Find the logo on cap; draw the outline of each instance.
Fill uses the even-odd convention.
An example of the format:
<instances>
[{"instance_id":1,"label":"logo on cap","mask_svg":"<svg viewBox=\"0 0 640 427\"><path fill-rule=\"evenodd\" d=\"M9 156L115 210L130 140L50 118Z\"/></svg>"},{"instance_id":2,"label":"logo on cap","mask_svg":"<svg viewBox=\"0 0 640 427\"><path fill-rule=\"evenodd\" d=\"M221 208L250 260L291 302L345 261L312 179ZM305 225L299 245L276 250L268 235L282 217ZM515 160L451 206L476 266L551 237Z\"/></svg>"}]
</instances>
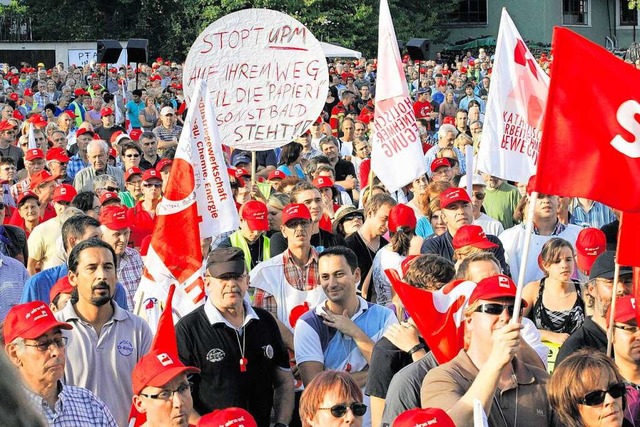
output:
<instances>
[{"instance_id":1,"label":"logo on cap","mask_svg":"<svg viewBox=\"0 0 640 427\"><path fill-rule=\"evenodd\" d=\"M172 365L175 363L167 353L161 353L156 356L161 365L166 367L167 366Z\"/></svg>"},{"instance_id":2,"label":"logo on cap","mask_svg":"<svg viewBox=\"0 0 640 427\"><path fill-rule=\"evenodd\" d=\"M498 276L498 285L501 287L509 289L511 288L509 278L505 276Z\"/></svg>"}]
</instances>

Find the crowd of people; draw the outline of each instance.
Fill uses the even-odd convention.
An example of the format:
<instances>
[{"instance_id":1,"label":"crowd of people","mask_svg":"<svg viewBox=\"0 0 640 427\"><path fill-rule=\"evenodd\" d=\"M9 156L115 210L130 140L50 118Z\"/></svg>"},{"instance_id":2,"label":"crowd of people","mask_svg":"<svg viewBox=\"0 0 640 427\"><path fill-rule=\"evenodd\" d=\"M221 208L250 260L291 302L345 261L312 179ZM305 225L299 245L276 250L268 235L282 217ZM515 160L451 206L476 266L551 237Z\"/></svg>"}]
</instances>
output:
<instances>
[{"instance_id":1,"label":"crowd of people","mask_svg":"<svg viewBox=\"0 0 640 427\"><path fill-rule=\"evenodd\" d=\"M175 351L153 349L150 325L133 313L149 244L186 114L181 82L182 65L159 59L149 66L112 68L103 64L3 67L0 76L0 176L3 192L0 210L0 319L3 323L3 385L11 407L0 410L9 425L128 426L131 407L146 417L146 426L363 426L474 425L474 407L482 406L490 426L630 426L640 422L640 344L629 267L614 268L619 213L596 201L540 193L533 208L533 234L528 258L522 260L531 193L526 182L510 182L482 171L467 170L463 153L469 145L477 155L491 80L492 56L482 49L451 60L414 61L402 58L418 124L427 173L391 194L371 171L371 123L375 114L376 60L338 60L328 63L330 79L324 111L306 133L277 150L256 151L256 176L251 177L251 152L229 149L226 155L230 183L240 219L240 229L201 241L206 302L176 322ZM386 273L394 269L404 282L429 294L467 280L476 284L463 309L464 346L451 361L437 360L428 343L429 331L419 329ZM521 313L514 313L518 274L526 270ZM616 271L619 283L614 314L610 312ZM607 328L611 326L614 358L607 355ZM544 54L537 59L546 71L552 60Z\"/></svg>"}]
</instances>

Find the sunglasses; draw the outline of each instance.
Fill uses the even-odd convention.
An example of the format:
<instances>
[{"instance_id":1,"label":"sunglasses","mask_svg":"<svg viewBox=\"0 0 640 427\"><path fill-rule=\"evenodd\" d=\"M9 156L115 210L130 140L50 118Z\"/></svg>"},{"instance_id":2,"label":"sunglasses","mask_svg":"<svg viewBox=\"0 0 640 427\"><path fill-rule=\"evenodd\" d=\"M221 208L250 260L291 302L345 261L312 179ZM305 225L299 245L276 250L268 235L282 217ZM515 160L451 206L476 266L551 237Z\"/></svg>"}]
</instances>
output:
<instances>
[{"instance_id":1,"label":"sunglasses","mask_svg":"<svg viewBox=\"0 0 640 427\"><path fill-rule=\"evenodd\" d=\"M114 187L108 186L110 187L104 187L104 191L105 190L109 192L118 192L120 188Z\"/></svg>"},{"instance_id":2,"label":"sunglasses","mask_svg":"<svg viewBox=\"0 0 640 427\"><path fill-rule=\"evenodd\" d=\"M486 314L495 315L501 315L506 309L509 315L509 316L513 316L514 310L514 304L489 303L479 305L475 312L481 312Z\"/></svg>"},{"instance_id":3,"label":"sunglasses","mask_svg":"<svg viewBox=\"0 0 640 427\"><path fill-rule=\"evenodd\" d=\"M350 214L345 216L344 219L344 221L348 221L356 219L363 219L363 216L359 214L355 213L354 214Z\"/></svg>"},{"instance_id":4,"label":"sunglasses","mask_svg":"<svg viewBox=\"0 0 640 427\"><path fill-rule=\"evenodd\" d=\"M354 402L349 405L343 404L338 404L333 406L329 408L317 408L320 410L330 410L331 414L336 418L340 418L346 415L348 409L352 409L351 410L354 416L360 417L364 415L367 410L367 406L362 403Z\"/></svg>"},{"instance_id":5,"label":"sunglasses","mask_svg":"<svg viewBox=\"0 0 640 427\"><path fill-rule=\"evenodd\" d=\"M144 183L143 186L147 188L155 187L156 188L160 188L162 187L162 183Z\"/></svg>"},{"instance_id":6,"label":"sunglasses","mask_svg":"<svg viewBox=\"0 0 640 427\"><path fill-rule=\"evenodd\" d=\"M584 397L579 400L579 403L584 405L591 406L596 406L601 404L604 402L607 392L612 398L616 399L622 397L626 394L626 386L623 382L611 385L607 390L598 390L590 392L584 395Z\"/></svg>"},{"instance_id":7,"label":"sunglasses","mask_svg":"<svg viewBox=\"0 0 640 427\"><path fill-rule=\"evenodd\" d=\"M473 195L476 199L481 200L483 200L485 197L485 193L475 192L477 193L473 193Z\"/></svg>"},{"instance_id":8,"label":"sunglasses","mask_svg":"<svg viewBox=\"0 0 640 427\"><path fill-rule=\"evenodd\" d=\"M125 157L130 158L137 158L141 156L138 154L128 154L126 155L125 156Z\"/></svg>"}]
</instances>

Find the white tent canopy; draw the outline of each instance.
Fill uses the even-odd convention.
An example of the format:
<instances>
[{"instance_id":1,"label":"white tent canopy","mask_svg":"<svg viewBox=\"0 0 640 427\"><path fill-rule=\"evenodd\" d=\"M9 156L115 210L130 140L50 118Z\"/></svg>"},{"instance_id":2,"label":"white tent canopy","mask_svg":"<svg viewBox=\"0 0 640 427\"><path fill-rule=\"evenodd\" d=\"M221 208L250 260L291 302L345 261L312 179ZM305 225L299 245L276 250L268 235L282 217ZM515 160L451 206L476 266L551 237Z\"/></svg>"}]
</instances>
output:
<instances>
[{"instance_id":1,"label":"white tent canopy","mask_svg":"<svg viewBox=\"0 0 640 427\"><path fill-rule=\"evenodd\" d=\"M331 58L355 58L359 59L362 55L360 52L324 42L320 42L322 48L326 57Z\"/></svg>"}]
</instances>

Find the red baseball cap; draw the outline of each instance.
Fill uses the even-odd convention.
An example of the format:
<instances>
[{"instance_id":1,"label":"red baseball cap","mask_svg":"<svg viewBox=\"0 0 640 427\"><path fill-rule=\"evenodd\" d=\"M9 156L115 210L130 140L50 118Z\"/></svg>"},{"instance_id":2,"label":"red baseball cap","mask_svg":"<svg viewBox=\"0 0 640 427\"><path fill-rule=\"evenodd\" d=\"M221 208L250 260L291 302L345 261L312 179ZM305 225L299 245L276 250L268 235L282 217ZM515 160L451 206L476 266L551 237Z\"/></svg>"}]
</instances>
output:
<instances>
[{"instance_id":1,"label":"red baseball cap","mask_svg":"<svg viewBox=\"0 0 640 427\"><path fill-rule=\"evenodd\" d=\"M127 182L131 176L136 175L142 175L143 173L141 169L137 167L132 167L128 169L127 170L124 176L125 182Z\"/></svg>"},{"instance_id":2,"label":"red baseball cap","mask_svg":"<svg viewBox=\"0 0 640 427\"><path fill-rule=\"evenodd\" d=\"M142 176L142 181L148 181L154 179L156 179L162 181L162 178L158 172L154 169L149 169L145 171L144 172Z\"/></svg>"},{"instance_id":3,"label":"red baseball cap","mask_svg":"<svg viewBox=\"0 0 640 427\"><path fill-rule=\"evenodd\" d=\"M170 167L171 166L173 162L171 159L163 158L157 164L155 169L159 174L165 167L169 166Z\"/></svg>"},{"instance_id":4,"label":"red baseball cap","mask_svg":"<svg viewBox=\"0 0 640 427\"><path fill-rule=\"evenodd\" d=\"M245 220L252 231L265 231L269 230L268 215L268 211L267 207L263 202L255 200L250 200L242 205L239 211L241 218Z\"/></svg>"},{"instance_id":5,"label":"red baseball cap","mask_svg":"<svg viewBox=\"0 0 640 427\"><path fill-rule=\"evenodd\" d=\"M55 180L55 177L49 172L45 170L41 170L32 175L31 178L30 189L34 189L43 184Z\"/></svg>"},{"instance_id":6,"label":"red baseball cap","mask_svg":"<svg viewBox=\"0 0 640 427\"><path fill-rule=\"evenodd\" d=\"M75 119L76 117L75 113L71 110L66 110L61 113L62 114L67 114L71 119Z\"/></svg>"},{"instance_id":7,"label":"red baseball cap","mask_svg":"<svg viewBox=\"0 0 640 427\"><path fill-rule=\"evenodd\" d=\"M118 193L114 192L106 191L108 192L105 192L100 196L99 201L101 206L104 206L106 202L116 201L121 203L121 199L119 198Z\"/></svg>"},{"instance_id":8,"label":"red baseball cap","mask_svg":"<svg viewBox=\"0 0 640 427\"><path fill-rule=\"evenodd\" d=\"M455 250L469 245L481 249L489 249L497 247L499 246L489 240L481 226L475 225L464 225L459 228L454 237L452 243Z\"/></svg>"},{"instance_id":9,"label":"red baseball cap","mask_svg":"<svg viewBox=\"0 0 640 427\"><path fill-rule=\"evenodd\" d=\"M18 337L26 339L36 339L51 330L59 328L69 330L73 328L70 324L57 321L48 305L41 301L33 301L28 303L16 305L10 309L5 319L4 328L4 338L6 343L11 343Z\"/></svg>"},{"instance_id":10,"label":"red baseball cap","mask_svg":"<svg viewBox=\"0 0 640 427\"><path fill-rule=\"evenodd\" d=\"M257 427L257 423L251 414L243 408L231 407L220 410L216 410L200 418L197 427Z\"/></svg>"},{"instance_id":11,"label":"red baseball cap","mask_svg":"<svg viewBox=\"0 0 640 427\"><path fill-rule=\"evenodd\" d=\"M20 205L22 201L26 200L28 198L33 198L37 200L39 200L39 198L36 194L31 191L26 191L19 194L16 201L17 205Z\"/></svg>"},{"instance_id":12,"label":"red baseball cap","mask_svg":"<svg viewBox=\"0 0 640 427\"><path fill-rule=\"evenodd\" d=\"M397 416L393 423L393 427L420 427L424 426L435 427L455 427L455 424L448 414L443 410L439 408L415 408L403 412Z\"/></svg>"},{"instance_id":13,"label":"red baseball cap","mask_svg":"<svg viewBox=\"0 0 640 427\"><path fill-rule=\"evenodd\" d=\"M62 184L55 187L53 196L52 201L57 202L63 201L69 203L70 203L77 194L77 190L71 185L67 184Z\"/></svg>"},{"instance_id":14,"label":"red baseball cap","mask_svg":"<svg viewBox=\"0 0 640 427\"><path fill-rule=\"evenodd\" d=\"M24 95L22 96L33 96L34 94L34 92L29 88L28 88L24 91Z\"/></svg>"},{"instance_id":15,"label":"red baseball cap","mask_svg":"<svg viewBox=\"0 0 640 427\"><path fill-rule=\"evenodd\" d=\"M315 187L319 189L325 188L329 188L333 187L334 183L331 179L330 177L322 176L317 176L312 182Z\"/></svg>"},{"instance_id":16,"label":"red baseball cap","mask_svg":"<svg viewBox=\"0 0 640 427\"><path fill-rule=\"evenodd\" d=\"M277 179L282 179L286 178L286 174L283 172L279 170L274 170L269 173L268 178L269 181Z\"/></svg>"},{"instance_id":17,"label":"red baseball cap","mask_svg":"<svg viewBox=\"0 0 640 427\"><path fill-rule=\"evenodd\" d=\"M480 299L489 300L504 297L510 297L515 298L517 289L516 285L510 277L502 274L498 274L484 279L478 282L469 299L469 305ZM522 300L522 306L526 308L526 301Z\"/></svg>"},{"instance_id":18,"label":"red baseball cap","mask_svg":"<svg viewBox=\"0 0 640 427\"><path fill-rule=\"evenodd\" d=\"M581 230L578 235L576 240L577 264L579 269L588 273L589 273L593 264L598 256L599 255L606 250L606 235L600 229L589 227Z\"/></svg>"},{"instance_id":19,"label":"red baseball cap","mask_svg":"<svg viewBox=\"0 0 640 427\"><path fill-rule=\"evenodd\" d=\"M18 101L19 97L17 93L14 92L10 94L9 97L11 100Z\"/></svg>"},{"instance_id":20,"label":"red baseball cap","mask_svg":"<svg viewBox=\"0 0 640 427\"><path fill-rule=\"evenodd\" d=\"M74 93L75 97L84 96L89 94L87 91L82 88L78 88L74 90Z\"/></svg>"},{"instance_id":21,"label":"red baseball cap","mask_svg":"<svg viewBox=\"0 0 640 427\"><path fill-rule=\"evenodd\" d=\"M234 171L235 177L239 178L242 177L251 177L251 174L247 169L243 168L236 168Z\"/></svg>"},{"instance_id":22,"label":"red baseball cap","mask_svg":"<svg viewBox=\"0 0 640 427\"><path fill-rule=\"evenodd\" d=\"M114 158L118 157L116 149L113 147L112 146L109 150L109 157L114 157Z\"/></svg>"},{"instance_id":23,"label":"red baseball cap","mask_svg":"<svg viewBox=\"0 0 640 427\"><path fill-rule=\"evenodd\" d=\"M287 205L283 208L282 215L282 224L285 224L291 220L296 219L303 219L311 221L311 215L309 210L307 206L303 204L292 203Z\"/></svg>"},{"instance_id":24,"label":"red baseball cap","mask_svg":"<svg viewBox=\"0 0 640 427\"><path fill-rule=\"evenodd\" d=\"M621 297L617 298L614 318L614 322L626 323L635 318L636 314L636 304L635 299L632 295L628 295ZM610 306L606 314L607 326L608 328L610 324L611 306Z\"/></svg>"},{"instance_id":25,"label":"red baseball cap","mask_svg":"<svg viewBox=\"0 0 640 427\"><path fill-rule=\"evenodd\" d=\"M414 210L413 209L404 204L397 204L391 208L388 219L388 225L389 231L396 233L401 227L404 231L408 231L410 229L415 229L417 222Z\"/></svg>"},{"instance_id":26,"label":"red baseball cap","mask_svg":"<svg viewBox=\"0 0 640 427\"><path fill-rule=\"evenodd\" d=\"M131 227L132 224L127 216L127 208L122 206L115 206L107 206L101 209L99 219L100 223L105 226L111 230L120 230Z\"/></svg>"},{"instance_id":27,"label":"red baseball cap","mask_svg":"<svg viewBox=\"0 0 640 427\"><path fill-rule=\"evenodd\" d=\"M143 131L139 129L132 129L129 134L131 140L135 141L139 141L141 134L142 136Z\"/></svg>"},{"instance_id":28,"label":"red baseball cap","mask_svg":"<svg viewBox=\"0 0 640 427\"><path fill-rule=\"evenodd\" d=\"M439 196L440 203L441 209L445 209L448 206L454 203L462 201L463 202L472 203L465 189L458 187L450 187L441 192Z\"/></svg>"},{"instance_id":29,"label":"red baseball cap","mask_svg":"<svg viewBox=\"0 0 640 427\"><path fill-rule=\"evenodd\" d=\"M66 294L70 294L74 287L70 284L68 276L64 276L58 280L50 290L50 301L53 301L58 295L63 293Z\"/></svg>"},{"instance_id":30,"label":"red baseball cap","mask_svg":"<svg viewBox=\"0 0 640 427\"><path fill-rule=\"evenodd\" d=\"M438 158L434 159L430 166L431 172L435 172L439 167L447 166L445 167L451 167L451 164L447 158L441 157L443 158Z\"/></svg>"},{"instance_id":31,"label":"red baseball cap","mask_svg":"<svg viewBox=\"0 0 640 427\"><path fill-rule=\"evenodd\" d=\"M95 133L89 129L85 128L81 128L76 131L76 137L83 136L81 135L87 134L93 137L94 135L95 137Z\"/></svg>"},{"instance_id":32,"label":"red baseball cap","mask_svg":"<svg viewBox=\"0 0 640 427\"><path fill-rule=\"evenodd\" d=\"M49 161L57 161L61 163L68 163L70 159L67 155L65 149L61 147L55 147L49 149L46 155L46 160Z\"/></svg>"},{"instance_id":33,"label":"red baseball cap","mask_svg":"<svg viewBox=\"0 0 640 427\"><path fill-rule=\"evenodd\" d=\"M0 131L3 131L15 129L16 127L13 123L7 120L4 120L0 121Z\"/></svg>"},{"instance_id":34,"label":"red baseball cap","mask_svg":"<svg viewBox=\"0 0 640 427\"><path fill-rule=\"evenodd\" d=\"M201 372L199 368L182 364L177 355L172 355L158 350L154 350L141 357L135 366L132 373L132 383L133 393L137 395L141 393L144 388L149 386L156 387L162 387L179 375L185 373L191 373L196 374Z\"/></svg>"},{"instance_id":35,"label":"red baseball cap","mask_svg":"<svg viewBox=\"0 0 640 427\"><path fill-rule=\"evenodd\" d=\"M42 150L38 148L34 148L30 149L25 153L24 160L29 161L40 158L40 159L44 159L46 157L45 156Z\"/></svg>"},{"instance_id":36,"label":"red baseball cap","mask_svg":"<svg viewBox=\"0 0 640 427\"><path fill-rule=\"evenodd\" d=\"M103 107L101 110L101 117L104 117L109 116L114 114L114 112L111 108L107 107Z\"/></svg>"}]
</instances>

